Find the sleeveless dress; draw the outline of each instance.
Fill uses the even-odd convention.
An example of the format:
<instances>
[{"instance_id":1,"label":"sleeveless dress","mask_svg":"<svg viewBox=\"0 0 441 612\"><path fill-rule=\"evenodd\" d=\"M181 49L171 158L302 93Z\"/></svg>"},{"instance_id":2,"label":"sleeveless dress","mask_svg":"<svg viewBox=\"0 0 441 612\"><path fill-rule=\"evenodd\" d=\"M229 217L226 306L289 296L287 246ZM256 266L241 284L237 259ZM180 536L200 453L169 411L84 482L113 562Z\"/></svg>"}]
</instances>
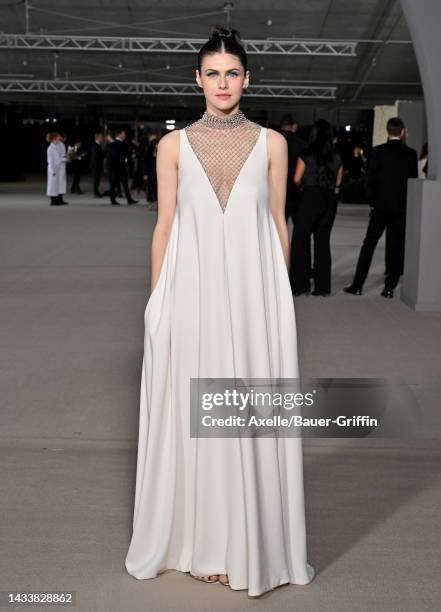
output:
<instances>
[{"instance_id":1,"label":"sleeveless dress","mask_svg":"<svg viewBox=\"0 0 441 612\"><path fill-rule=\"evenodd\" d=\"M145 332L141 384L137 468L132 538L125 562L128 573L139 579L153 578L170 568L195 575L227 574L232 590L246 589L254 597L285 583L304 585L313 579L314 569L307 563L303 482L302 441L298 438L190 438L190 378L277 378L298 376L297 338L293 300L281 243L269 206L268 183L267 129L245 119L236 126L221 128L206 125L202 119L180 131L180 142L177 205L159 277L145 309Z\"/></svg>"}]
</instances>

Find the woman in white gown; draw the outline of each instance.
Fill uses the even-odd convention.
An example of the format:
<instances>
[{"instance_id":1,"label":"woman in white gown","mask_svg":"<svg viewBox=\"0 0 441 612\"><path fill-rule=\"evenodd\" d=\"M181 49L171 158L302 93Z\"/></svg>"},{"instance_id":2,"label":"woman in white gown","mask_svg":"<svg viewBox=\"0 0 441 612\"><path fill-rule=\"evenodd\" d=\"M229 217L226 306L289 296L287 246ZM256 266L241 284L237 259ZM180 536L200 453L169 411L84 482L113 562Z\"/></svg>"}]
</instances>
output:
<instances>
[{"instance_id":1,"label":"woman in white gown","mask_svg":"<svg viewBox=\"0 0 441 612\"><path fill-rule=\"evenodd\" d=\"M282 584L308 584L315 570L307 563L301 439L290 437L254 438L190 438L190 378L293 378L298 376L297 342L294 307L288 274L289 241L284 211L287 162L285 137L248 120L238 108L242 92L248 85L247 57L235 31L214 28L207 43L199 51L196 78L206 97L206 110L200 119L184 129L166 135L159 143L157 159L158 187L158 217L152 244L152 291L145 310L144 358L142 368L137 469L132 538L125 562L126 570L137 579L153 578L168 569L179 570L206 582L219 582L237 590L246 588L249 596L258 596Z\"/></svg>"}]
</instances>

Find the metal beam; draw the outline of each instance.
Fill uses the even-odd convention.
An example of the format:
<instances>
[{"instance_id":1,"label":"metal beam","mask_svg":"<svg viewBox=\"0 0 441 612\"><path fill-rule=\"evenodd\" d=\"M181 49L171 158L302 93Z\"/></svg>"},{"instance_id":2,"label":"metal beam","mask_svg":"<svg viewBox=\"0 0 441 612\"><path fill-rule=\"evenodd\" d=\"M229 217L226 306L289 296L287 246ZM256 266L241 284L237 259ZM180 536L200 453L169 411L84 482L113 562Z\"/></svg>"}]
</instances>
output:
<instances>
[{"instance_id":1,"label":"metal beam","mask_svg":"<svg viewBox=\"0 0 441 612\"><path fill-rule=\"evenodd\" d=\"M178 83L134 82L76 81L50 80L14 80L0 79L0 94L15 93L33 93L86 94L150 95L201 95L201 90L196 84ZM336 96L336 87L326 87L306 85L288 86L253 85L244 90L244 95L248 97L261 97L303 99L317 99L334 100Z\"/></svg>"},{"instance_id":2,"label":"metal beam","mask_svg":"<svg viewBox=\"0 0 441 612\"><path fill-rule=\"evenodd\" d=\"M196 53L207 39L172 38L154 37L155 38L84 36L11 34L0 33L0 48L20 50L112 51L117 52L150 52L173 53ZM242 41L247 53L261 55L291 55L356 57L357 42L293 39L295 40L267 40L248 40Z\"/></svg>"}]
</instances>

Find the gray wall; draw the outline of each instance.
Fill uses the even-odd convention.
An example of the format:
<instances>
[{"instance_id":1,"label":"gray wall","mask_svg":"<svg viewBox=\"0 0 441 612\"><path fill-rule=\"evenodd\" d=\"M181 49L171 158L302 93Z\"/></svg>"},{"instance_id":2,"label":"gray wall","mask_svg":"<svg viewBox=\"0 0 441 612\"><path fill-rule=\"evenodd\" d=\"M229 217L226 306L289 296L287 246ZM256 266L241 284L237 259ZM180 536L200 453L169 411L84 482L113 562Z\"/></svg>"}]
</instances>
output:
<instances>
[{"instance_id":1,"label":"gray wall","mask_svg":"<svg viewBox=\"0 0 441 612\"><path fill-rule=\"evenodd\" d=\"M408 131L407 144L416 150L419 156L423 145L427 140L427 131L425 110L424 101L398 101L398 115L404 122Z\"/></svg>"}]
</instances>

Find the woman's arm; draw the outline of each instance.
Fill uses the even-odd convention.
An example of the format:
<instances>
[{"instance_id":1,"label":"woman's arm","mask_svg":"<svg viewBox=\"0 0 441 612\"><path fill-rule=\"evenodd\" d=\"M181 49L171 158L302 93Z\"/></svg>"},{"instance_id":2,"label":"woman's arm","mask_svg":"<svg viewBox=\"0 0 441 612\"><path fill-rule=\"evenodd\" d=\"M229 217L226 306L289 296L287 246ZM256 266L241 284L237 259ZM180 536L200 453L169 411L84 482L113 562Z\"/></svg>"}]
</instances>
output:
<instances>
[{"instance_id":1,"label":"woman's arm","mask_svg":"<svg viewBox=\"0 0 441 612\"><path fill-rule=\"evenodd\" d=\"M177 199L178 166L179 160L179 145L180 133L177 131L168 134L161 139L158 145L157 154L158 205L158 215L156 224L153 232L152 243L151 284L151 292L153 292L159 277L164 257L168 242L176 207Z\"/></svg>"},{"instance_id":2,"label":"woman's arm","mask_svg":"<svg viewBox=\"0 0 441 612\"><path fill-rule=\"evenodd\" d=\"M288 168L288 158L287 143L284 136L272 129L268 129L267 136L267 142L269 163L268 172L269 198L269 206L276 225L282 247L286 265L288 269L289 263L289 237L285 214L286 198L286 188Z\"/></svg>"},{"instance_id":3,"label":"woman's arm","mask_svg":"<svg viewBox=\"0 0 441 612\"><path fill-rule=\"evenodd\" d=\"M340 165L337 172L336 178L336 182L335 186L338 190L341 186L343 175L343 166L341 163Z\"/></svg>"},{"instance_id":4,"label":"woman's arm","mask_svg":"<svg viewBox=\"0 0 441 612\"><path fill-rule=\"evenodd\" d=\"M296 186L300 188L302 180L306 167L306 165L301 157L298 157L294 177L294 182Z\"/></svg>"}]
</instances>

